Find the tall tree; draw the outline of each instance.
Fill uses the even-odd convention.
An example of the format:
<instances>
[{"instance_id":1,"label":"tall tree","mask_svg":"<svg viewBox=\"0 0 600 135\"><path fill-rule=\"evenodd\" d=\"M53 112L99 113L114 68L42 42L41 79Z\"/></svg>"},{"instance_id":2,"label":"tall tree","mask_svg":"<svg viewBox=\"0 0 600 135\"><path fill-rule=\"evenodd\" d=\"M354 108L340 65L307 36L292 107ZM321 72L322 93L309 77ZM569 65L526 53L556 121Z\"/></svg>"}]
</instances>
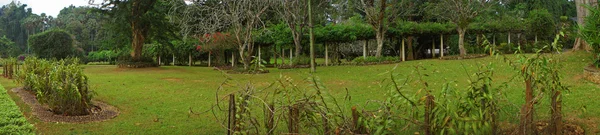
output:
<instances>
[{"instance_id":1,"label":"tall tree","mask_svg":"<svg viewBox=\"0 0 600 135\"><path fill-rule=\"evenodd\" d=\"M466 50L464 46L464 41L467 28L472 21L481 13L487 9L495 0L441 0L437 3L433 4L432 13L438 17L449 21L457 25L457 31L459 35L459 46L460 56L464 56L467 54Z\"/></svg>"},{"instance_id":2,"label":"tall tree","mask_svg":"<svg viewBox=\"0 0 600 135\"><path fill-rule=\"evenodd\" d=\"M206 1L193 1L195 6L190 9L185 8L182 17L178 20L183 20L183 23L179 23L179 25L184 27L181 29L190 29L187 35L205 34L214 33L220 31L228 30L235 40L233 41L236 46L239 56L244 65L244 70L249 70L249 66L253 55L254 47L254 38L253 33L257 28L264 27L262 20L267 10L274 4L274 0L208 0ZM170 10L172 11L176 11L182 8ZM186 22L195 22L193 25ZM197 16L201 16L203 18L194 18Z\"/></svg>"},{"instance_id":3,"label":"tall tree","mask_svg":"<svg viewBox=\"0 0 600 135\"><path fill-rule=\"evenodd\" d=\"M111 15L111 17L116 17L125 19L129 24L131 31L132 38L131 45L131 56L132 60L139 60L142 56L142 52L143 46L145 41L148 36L149 31L151 30L153 21L161 21L159 20L152 20L150 16L154 14L146 14L154 8L154 4L159 0L103 0L100 8L103 9ZM95 0L90 0L90 3L95 3Z\"/></svg>"},{"instance_id":4,"label":"tall tree","mask_svg":"<svg viewBox=\"0 0 600 135\"><path fill-rule=\"evenodd\" d=\"M5 35L9 39L15 43L17 47L15 51L19 51L20 52L24 51L27 47L27 40L28 36L27 31L23 23L23 22L28 16L32 15L30 8L26 8L27 6L26 4L16 3L14 1L6 5L1 8L2 12L0 19L0 29L4 29L4 33L0 33L0 35Z\"/></svg>"},{"instance_id":5,"label":"tall tree","mask_svg":"<svg viewBox=\"0 0 600 135\"><path fill-rule=\"evenodd\" d=\"M308 17L307 9L308 5L307 0L283 0L279 2L277 7L275 8L277 12L282 18L282 19L288 26L290 28L295 47L295 56L299 56L301 52L302 48L301 43L302 43L302 39L304 35L303 30L306 25Z\"/></svg>"},{"instance_id":6,"label":"tall tree","mask_svg":"<svg viewBox=\"0 0 600 135\"><path fill-rule=\"evenodd\" d=\"M380 57L383 46L384 41L386 32L387 32L387 25L385 21L386 19L386 13L385 13L388 6L387 5L387 0L361 0L361 8L360 8L365 14L365 18L370 25L372 26L375 31L376 38L377 42L377 46L376 57ZM388 20L392 20L394 19L390 19Z\"/></svg>"},{"instance_id":7,"label":"tall tree","mask_svg":"<svg viewBox=\"0 0 600 135\"><path fill-rule=\"evenodd\" d=\"M589 9L586 8L586 5L595 7L598 6L598 1L596 0L575 0L577 12L577 21L579 26L582 27L585 25L585 17L587 17L590 13ZM580 50L591 50L591 49L587 43L582 39L581 38L577 38L573 47L574 52L575 51Z\"/></svg>"},{"instance_id":8,"label":"tall tree","mask_svg":"<svg viewBox=\"0 0 600 135\"><path fill-rule=\"evenodd\" d=\"M308 0L308 6L309 22L309 27L310 45L310 59L311 73L317 72L316 71L315 59L314 44L314 35L313 31L314 25L313 27L312 10L312 4L311 6L312 0Z\"/></svg>"}]
</instances>

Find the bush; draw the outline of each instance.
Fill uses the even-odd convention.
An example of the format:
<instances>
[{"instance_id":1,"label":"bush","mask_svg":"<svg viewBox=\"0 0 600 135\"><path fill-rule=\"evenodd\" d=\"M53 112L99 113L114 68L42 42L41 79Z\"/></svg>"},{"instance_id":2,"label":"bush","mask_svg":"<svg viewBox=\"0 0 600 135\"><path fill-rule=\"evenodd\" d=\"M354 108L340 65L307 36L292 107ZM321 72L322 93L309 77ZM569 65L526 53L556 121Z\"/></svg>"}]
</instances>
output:
<instances>
[{"instance_id":1,"label":"bush","mask_svg":"<svg viewBox=\"0 0 600 135\"><path fill-rule=\"evenodd\" d=\"M87 58L87 62L111 62L115 60L117 58L118 54L117 52L109 50L105 50L101 51L89 52Z\"/></svg>"},{"instance_id":2,"label":"bush","mask_svg":"<svg viewBox=\"0 0 600 135\"><path fill-rule=\"evenodd\" d=\"M581 28L580 29L581 37L590 45L593 50L595 56L595 60L593 64L597 67L599 67L600 65L600 32L597 31L600 31L600 8L596 8L590 7L591 14L586 17L585 22L585 26Z\"/></svg>"},{"instance_id":3,"label":"bush","mask_svg":"<svg viewBox=\"0 0 600 135\"><path fill-rule=\"evenodd\" d=\"M83 74L83 68L79 66L80 59L74 58L70 58L57 61L51 61L40 59L34 57L30 57L25 60L22 70L21 69L18 75L18 82L23 85L26 90L33 91L36 95L37 98L40 103L46 105L56 114L75 116L89 114L89 111L92 106L91 102L92 92L88 88L88 77Z\"/></svg>"},{"instance_id":4,"label":"bush","mask_svg":"<svg viewBox=\"0 0 600 135\"><path fill-rule=\"evenodd\" d=\"M134 59L129 55L121 55L118 59L117 65L121 68L139 68L152 67L156 67L159 65L150 57L142 57L139 59Z\"/></svg>"},{"instance_id":5,"label":"bush","mask_svg":"<svg viewBox=\"0 0 600 135\"><path fill-rule=\"evenodd\" d=\"M310 57L302 55L301 56L295 57L292 59L292 65L309 65L311 61L310 58Z\"/></svg>"},{"instance_id":6,"label":"bush","mask_svg":"<svg viewBox=\"0 0 600 135\"><path fill-rule=\"evenodd\" d=\"M4 135L9 134L33 134L35 133L33 125L27 122L27 119L24 118L21 112L18 107L13 101L7 93L3 86L0 86L0 109L0 123L0 134Z\"/></svg>"},{"instance_id":7,"label":"bush","mask_svg":"<svg viewBox=\"0 0 600 135\"><path fill-rule=\"evenodd\" d=\"M65 31L61 30L51 30L44 32L31 36L28 40L28 44L31 48L32 52L36 55L41 58L50 58L63 59L69 57L77 57L79 53L76 48L74 44L74 40L70 34Z\"/></svg>"},{"instance_id":8,"label":"bush","mask_svg":"<svg viewBox=\"0 0 600 135\"><path fill-rule=\"evenodd\" d=\"M505 54L513 54L516 49L517 45L516 45L512 43L510 44L506 43L502 43L495 48L499 51L500 51Z\"/></svg>"},{"instance_id":9,"label":"bush","mask_svg":"<svg viewBox=\"0 0 600 135\"><path fill-rule=\"evenodd\" d=\"M358 64L373 63L388 62L392 62L399 61L399 58L397 57L388 56L384 57L378 57L370 56L365 58L361 57L358 57L351 61L354 63Z\"/></svg>"}]
</instances>

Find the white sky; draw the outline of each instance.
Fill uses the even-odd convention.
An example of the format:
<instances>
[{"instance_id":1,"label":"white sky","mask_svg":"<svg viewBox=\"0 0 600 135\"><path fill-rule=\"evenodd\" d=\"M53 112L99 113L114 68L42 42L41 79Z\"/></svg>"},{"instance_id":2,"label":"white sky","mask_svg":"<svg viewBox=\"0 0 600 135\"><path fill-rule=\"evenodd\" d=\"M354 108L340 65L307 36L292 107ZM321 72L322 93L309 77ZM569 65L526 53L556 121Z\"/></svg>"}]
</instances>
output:
<instances>
[{"instance_id":1,"label":"white sky","mask_svg":"<svg viewBox=\"0 0 600 135\"><path fill-rule=\"evenodd\" d=\"M42 13L46 13L47 15L52 16L56 19L57 16L64 7L67 7L71 5L77 6L84 6L88 5L88 0L0 0L0 8L2 5L6 5L13 1L19 1L23 4L27 4L27 8L32 8L32 12L39 15ZM98 1L100 0L95 0Z\"/></svg>"}]
</instances>

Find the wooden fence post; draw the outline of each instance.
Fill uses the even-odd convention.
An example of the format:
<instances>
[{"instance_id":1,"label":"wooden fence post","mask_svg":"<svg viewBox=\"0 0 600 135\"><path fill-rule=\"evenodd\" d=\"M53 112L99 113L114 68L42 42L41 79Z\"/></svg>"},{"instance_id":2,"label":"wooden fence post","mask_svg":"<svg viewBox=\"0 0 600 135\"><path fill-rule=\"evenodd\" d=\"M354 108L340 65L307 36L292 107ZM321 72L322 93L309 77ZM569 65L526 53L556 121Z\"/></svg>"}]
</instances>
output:
<instances>
[{"instance_id":1,"label":"wooden fence post","mask_svg":"<svg viewBox=\"0 0 600 135\"><path fill-rule=\"evenodd\" d=\"M431 130L431 126L432 118L434 118L435 117L433 111L435 105L434 98L432 95L428 94L427 93L425 107L425 111L424 130L424 134L427 135L433 135L433 131Z\"/></svg>"},{"instance_id":2,"label":"wooden fence post","mask_svg":"<svg viewBox=\"0 0 600 135\"><path fill-rule=\"evenodd\" d=\"M528 77L525 82L526 82L526 89L525 94L526 92L526 99L525 103L521 109L520 115L521 113L520 124L520 134L524 134L528 135L530 134L534 134L534 130L533 119L534 110L533 105L534 105L533 100L533 93L532 78Z\"/></svg>"},{"instance_id":3,"label":"wooden fence post","mask_svg":"<svg viewBox=\"0 0 600 135\"><path fill-rule=\"evenodd\" d=\"M289 108L289 117L288 128L288 132L291 134L298 134L299 132L299 109L297 104L295 104Z\"/></svg>"},{"instance_id":4,"label":"wooden fence post","mask_svg":"<svg viewBox=\"0 0 600 135\"><path fill-rule=\"evenodd\" d=\"M236 113L235 96L234 94L230 94L229 97L230 98L229 105L228 129L227 134L229 135L233 135L235 133L236 129L236 116L235 118Z\"/></svg>"},{"instance_id":5,"label":"wooden fence post","mask_svg":"<svg viewBox=\"0 0 600 135\"><path fill-rule=\"evenodd\" d=\"M560 96L561 98L561 92L557 90L554 90L554 92L551 98L552 98L551 105L551 117L552 117L551 121L551 125L550 127L552 132L551 133L555 135L562 135L562 129L563 125L562 120L562 112L561 101Z\"/></svg>"},{"instance_id":6,"label":"wooden fence post","mask_svg":"<svg viewBox=\"0 0 600 135\"><path fill-rule=\"evenodd\" d=\"M360 125L359 117L360 119L360 115L357 110L356 106L353 106L351 110L352 112L352 126L354 134L364 134L366 132L364 128L364 126L363 128L361 123Z\"/></svg>"}]
</instances>

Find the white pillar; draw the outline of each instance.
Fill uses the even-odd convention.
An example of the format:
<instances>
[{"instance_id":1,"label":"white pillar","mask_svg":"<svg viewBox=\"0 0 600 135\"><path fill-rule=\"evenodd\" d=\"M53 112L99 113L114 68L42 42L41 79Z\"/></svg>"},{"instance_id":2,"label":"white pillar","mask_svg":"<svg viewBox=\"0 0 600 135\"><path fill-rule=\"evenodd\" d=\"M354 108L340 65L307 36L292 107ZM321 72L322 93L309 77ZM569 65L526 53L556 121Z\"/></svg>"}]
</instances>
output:
<instances>
[{"instance_id":1,"label":"white pillar","mask_svg":"<svg viewBox=\"0 0 600 135\"><path fill-rule=\"evenodd\" d=\"M211 54L212 54L210 50L209 52L208 63L208 67L211 67Z\"/></svg>"},{"instance_id":2,"label":"white pillar","mask_svg":"<svg viewBox=\"0 0 600 135\"><path fill-rule=\"evenodd\" d=\"M402 61L406 61L405 48L405 40L406 39L402 38L402 48L401 49Z\"/></svg>"},{"instance_id":3,"label":"white pillar","mask_svg":"<svg viewBox=\"0 0 600 135\"><path fill-rule=\"evenodd\" d=\"M365 40L365 43L363 45L363 58L365 58L366 60L367 54L367 48L366 48L368 44L368 40Z\"/></svg>"},{"instance_id":4,"label":"white pillar","mask_svg":"<svg viewBox=\"0 0 600 135\"><path fill-rule=\"evenodd\" d=\"M173 56L172 61L172 66L176 65L175 64L175 54L171 55Z\"/></svg>"},{"instance_id":5,"label":"white pillar","mask_svg":"<svg viewBox=\"0 0 600 135\"><path fill-rule=\"evenodd\" d=\"M432 58L435 58L435 41L436 40L432 39L432 47L431 52L432 54Z\"/></svg>"}]
</instances>

